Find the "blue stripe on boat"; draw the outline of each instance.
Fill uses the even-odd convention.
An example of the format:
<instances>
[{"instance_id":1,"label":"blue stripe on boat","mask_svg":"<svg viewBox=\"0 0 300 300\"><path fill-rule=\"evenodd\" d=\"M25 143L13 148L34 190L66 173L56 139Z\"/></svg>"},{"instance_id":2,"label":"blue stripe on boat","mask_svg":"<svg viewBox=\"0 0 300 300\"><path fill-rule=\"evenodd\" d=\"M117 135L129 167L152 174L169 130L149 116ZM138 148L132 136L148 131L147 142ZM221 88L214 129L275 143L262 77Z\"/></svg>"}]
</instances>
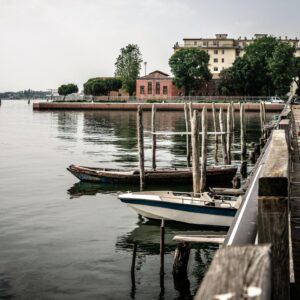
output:
<instances>
[{"instance_id":1,"label":"blue stripe on boat","mask_svg":"<svg viewBox=\"0 0 300 300\"><path fill-rule=\"evenodd\" d=\"M143 205L150 206L159 207L178 210L196 213L201 213L215 215L230 216L234 217L237 210L234 208L226 208L216 207L202 206L186 204L181 204L168 202L147 200L137 199L120 199L121 201L125 203Z\"/></svg>"}]
</instances>

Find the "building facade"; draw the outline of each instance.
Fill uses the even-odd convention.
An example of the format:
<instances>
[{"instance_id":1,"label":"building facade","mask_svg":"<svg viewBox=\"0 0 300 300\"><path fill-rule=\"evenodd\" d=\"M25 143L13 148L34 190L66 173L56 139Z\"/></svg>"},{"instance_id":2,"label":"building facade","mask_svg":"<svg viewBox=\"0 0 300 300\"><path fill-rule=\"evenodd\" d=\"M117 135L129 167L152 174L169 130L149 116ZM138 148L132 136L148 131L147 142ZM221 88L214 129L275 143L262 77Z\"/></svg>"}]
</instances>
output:
<instances>
[{"instance_id":1,"label":"building facade","mask_svg":"<svg viewBox=\"0 0 300 300\"><path fill-rule=\"evenodd\" d=\"M163 72L157 70L137 79L136 82L136 98L141 100L146 99L166 99L171 97L180 95L181 91L172 83L172 78L167 74Z\"/></svg>"},{"instance_id":2,"label":"building facade","mask_svg":"<svg viewBox=\"0 0 300 300\"><path fill-rule=\"evenodd\" d=\"M219 73L224 69L231 67L236 58L243 55L245 50L245 47L250 44L256 39L263 37L268 35L266 34L255 34L253 38L249 39L246 37L243 38L239 37L238 39L228 38L228 34L216 34L214 38L184 38L183 41L184 42L181 46L178 42L173 47L175 51L182 48L198 48L205 51L209 54L210 58L209 63L209 68L213 76L213 79L219 79ZM297 38L293 39L286 37L284 39L278 38L289 43L296 49L296 56L300 56L299 40Z\"/></svg>"}]
</instances>

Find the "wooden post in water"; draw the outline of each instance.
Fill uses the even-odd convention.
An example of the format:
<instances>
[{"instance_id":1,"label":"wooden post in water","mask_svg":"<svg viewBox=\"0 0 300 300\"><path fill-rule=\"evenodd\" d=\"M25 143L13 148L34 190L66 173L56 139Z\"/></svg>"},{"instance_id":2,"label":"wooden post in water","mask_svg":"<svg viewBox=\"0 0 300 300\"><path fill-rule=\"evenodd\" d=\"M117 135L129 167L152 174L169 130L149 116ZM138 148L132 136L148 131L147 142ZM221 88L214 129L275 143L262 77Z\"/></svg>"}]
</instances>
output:
<instances>
[{"instance_id":1,"label":"wooden post in water","mask_svg":"<svg viewBox=\"0 0 300 300\"><path fill-rule=\"evenodd\" d=\"M152 169L155 170L156 170L156 133L155 135L156 129L156 108L154 103L152 106L152 117L151 121L152 135Z\"/></svg>"},{"instance_id":2,"label":"wooden post in water","mask_svg":"<svg viewBox=\"0 0 300 300\"><path fill-rule=\"evenodd\" d=\"M137 115L137 126L138 142L139 162L140 182L140 189L143 190L145 182L144 167L144 143L143 124L143 112L140 105L138 106Z\"/></svg>"},{"instance_id":3,"label":"wooden post in water","mask_svg":"<svg viewBox=\"0 0 300 300\"><path fill-rule=\"evenodd\" d=\"M227 152L228 164L231 164L231 134L232 134L231 130L232 126L231 117L232 116L231 111L230 105L228 105L227 110L227 150L226 148Z\"/></svg>"},{"instance_id":4,"label":"wooden post in water","mask_svg":"<svg viewBox=\"0 0 300 300\"><path fill-rule=\"evenodd\" d=\"M272 299L289 299L290 276L289 269L289 233L288 210L288 176L289 154L285 131L283 130L274 130L269 147L268 155L259 179L258 196L258 243L264 244L268 243L272 244Z\"/></svg>"},{"instance_id":5,"label":"wooden post in water","mask_svg":"<svg viewBox=\"0 0 300 300\"><path fill-rule=\"evenodd\" d=\"M164 219L161 219L160 236L160 273L161 275L164 274L164 259L165 241L165 228Z\"/></svg>"},{"instance_id":6,"label":"wooden post in water","mask_svg":"<svg viewBox=\"0 0 300 300\"><path fill-rule=\"evenodd\" d=\"M263 109L264 111L263 103L261 100L260 105L260 115L261 131L261 135L262 139L264 135L264 114Z\"/></svg>"},{"instance_id":7,"label":"wooden post in water","mask_svg":"<svg viewBox=\"0 0 300 300\"><path fill-rule=\"evenodd\" d=\"M240 131L241 149L241 159L243 162L246 158L246 149L245 132L245 114L244 103L242 103L240 109Z\"/></svg>"},{"instance_id":8,"label":"wooden post in water","mask_svg":"<svg viewBox=\"0 0 300 300\"><path fill-rule=\"evenodd\" d=\"M196 109L193 113L193 116L191 120L191 132L192 152L192 161L193 181L193 189L194 195L198 194L200 191L200 179L199 158L199 127L198 112Z\"/></svg>"},{"instance_id":9,"label":"wooden post in water","mask_svg":"<svg viewBox=\"0 0 300 300\"><path fill-rule=\"evenodd\" d=\"M187 163L187 167L190 167L190 160L191 154L190 143L189 130L190 126L189 125L189 119L188 106L186 102L184 104L185 125L186 125L186 147Z\"/></svg>"},{"instance_id":10,"label":"wooden post in water","mask_svg":"<svg viewBox=\"0 0 300 300\"><path fill-rule=\"evenodd\" d=\"M173 275L177 277L180 276L186 276L187 274L187 269L189 258L191 246L189 242L183 242L178 244L176 249L175 251L173 265Z\"/></svg>"},{"instance_id":11,"label":"wooden post in water","mask_svg":"<svg viewBox=\"0 0 300 300\"><path fill-rule=\"evenodd\" d=\"M206 174L207 154L207 111L205 106L202 111L202 130L201 157L201 168L200 187L200 191L201 193L204 192L206 185Z\"/></svg>"},{"instance_id":12,"label":"wooden post in water","mask_svg":"<svg viewBox=\"0 0 300 300\"><path fill-rule=\"evenodd\" d=\"M213 121L214 129L215 133L217 132L217 128L216 115L215 103L213 101L212 106ZM218 162L218 143L219 139L217 134L215 134L215 148L214 158L216 163Z\"/></svg>"},{"instance_id":13,"label":"wooden post in water","mask_svg":"<svg viewBox=\"0 0 300 300\"><path fill-rule=\"evenodd\" d=\"M232 124L231 122L232 126L231 131L232 131L232 135L234 135L235 125L235 110L234 103L232 102L230 103L231 109L231 118Z\"/></svg>"},{"instance_id":14,"label":"wooden post in water","mask_svg":"<svg viewBox=\"0 0 300 300\"><path fill-rule=\"evenodd\" d=\"M191 101L189 103L189 108L190 122L192 120L193 114L193 105Z\"/></svg>"},{"instance_id":15,"label":"wooden post in water","mask_svg":"<svg viewBox=\"0 0 300 300\"><path fill-rule=\"evenodd\" d=\"M228 158L226 148L226 134L221 134L221 142L223 158L223 162L226 166L228 163ZM219 111L219 117L220 131L224 133L225 131L225 126L223 120L223 113L222 106Z\"/></svg>"}]
</instances>

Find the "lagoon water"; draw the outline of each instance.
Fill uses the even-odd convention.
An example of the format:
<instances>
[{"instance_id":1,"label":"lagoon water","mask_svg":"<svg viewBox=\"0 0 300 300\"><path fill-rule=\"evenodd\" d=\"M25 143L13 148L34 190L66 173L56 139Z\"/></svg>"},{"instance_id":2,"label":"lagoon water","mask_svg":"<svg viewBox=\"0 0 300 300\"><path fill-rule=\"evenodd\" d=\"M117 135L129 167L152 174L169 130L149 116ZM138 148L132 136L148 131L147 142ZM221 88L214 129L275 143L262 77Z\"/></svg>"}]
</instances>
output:
<instances>
[{"instance_id":1,"label":"lagoon water","mask_svg":"<svg viewBox=\"0 0 300 300\"><path fill-rule=\"evenodd\" d=\"M189 285L183 286L173 281L172 270L172 262L175 245L171 240L175 232L189 230L207 231L207 228L192 228L186 225L166 224L165 276L162 283L159 274L159 238L160 224L139 218L137 214L117 199L118 192L136 189L138 187L86 184L78 183L77 179L67 172L66 167L72 163L90 166L113 167L137 167L136 117L134 112L95 111L85 112L57 111L36 112L32 110L32 104L28 105L26 101L11 101L2 101L0 111L0 299L191 299L199 285L217 247L204 245L193 246L190 257L188 273ZM158 166L185 166L185 136L161 137L158 141ZM158 130L185 130L183 112L158 112L157 121ZM259 114L247 114L247 141L258 141ZM135 277L135 286L132 281L130 271L133 243L137 243L137 255ZM151 136L145 133L147 167L151 165ZM150 130L150 113L145 113L144 118L146 130ZM238 161L238 129L235 143L234 160ZM176 187L176 189L190 189L190 187ZM212 162L211 144L209 162Z\"/></svg>"}]
</instances>

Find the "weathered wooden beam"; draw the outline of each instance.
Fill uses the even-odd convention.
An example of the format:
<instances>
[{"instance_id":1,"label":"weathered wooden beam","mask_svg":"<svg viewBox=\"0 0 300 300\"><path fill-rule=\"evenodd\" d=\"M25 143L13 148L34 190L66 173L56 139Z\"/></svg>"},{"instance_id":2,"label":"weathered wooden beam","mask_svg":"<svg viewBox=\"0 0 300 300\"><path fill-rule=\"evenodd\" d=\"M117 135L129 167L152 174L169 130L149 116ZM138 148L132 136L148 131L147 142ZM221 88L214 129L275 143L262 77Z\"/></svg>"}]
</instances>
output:
<instances>
[{"instance_id":1,"label":"weathered wooden beam","mask_svg":"<svg viewBox=\"0 0 300 300\"><path fill-rule=\"evenodd\" d=\"M225 236L223 235L175 235L173 238L174 241L181 242L200 243L218 244L222 244L224 242Z\"/></svg>"},{"instance_id":2,"label":"weathered wooden beam","mask_svg":"<svg viewBox=\"0 0 300 300\"><path fill-rule=\"evenodd\" d=\"M188 134L189 132L189 119L188 106L186 102L184 104L185 126L186 126L186 149L187 163L187 167L190 167L191 149L190 144L190 138Z\"/></svg>"},{"instance_id":3,"label":"weathered wooden beam","mask_svg":"<svg viewBox=\"0 0 300 300\"><path fill-rule=\"evenodd\" d=\"M154 134L152 134L152 166L153 170L156 170L156 135ZM152 113L151 124L151 128L152 132L156 133L156 108L154 103L152 106Z\"/></svg>"},{"instance_id":4,"label":"weathered wooden beam","mask_svg":"<svg viewBox=\"0 0 300 300\"><path fill-rule=\"evenodd\" d=\"M192 139L191 137L192 145L192 161L193 181L193 190L194 194L196 194L200 193L200 178L199 157L199 134L197 134L199 130L199 127L198 112L196 109L193 113L193 116L191 120L191 125Z\"/></svg>"},{"instance_id":5,"label":"weathered wooden beam","mask_svg":"<svg viewBox=\"0 0 300 300\"><path fill-rule=\"evenodd\" d=\"M240 109L240 131L241 149L241 161L244 161L246 158L246 148L245 131L245 112L244 105L242 102Z\"/></svg>"},{"instance_id":6,"label":"weathered wooden beam","mask_svg":"<svg viewBox=\"0 0 300 300\"><path fill-rule=\"evenodd\" d=\"M227 148L226 147L227 152L228 164L231 164L231 152L232 134L232 123L231 119L232 115L231 111L231 107L232 106L228 105L227 110L227 144L226 142Z\"/></svg>"},{"instance_id":7,"label":"weathered wooden beam","mask_svg":"<svg viewBox=\"0 0 300 300\"><path fill-rule=\"evenodd\" d=\"M207 111L205 107L204 107L202 111L202 120L201 118L202 124L202 134L201 153L201 168L200 187L200 192L204 192L205 191L206 183L206 175L207 155Z\"/></svg>"},{"instance_id":8,"label":"weathered wooden beam","mask_svg":"<svg viewBox=\"0 0 300 300\"><path fill-rule=\"evenodd\" d=\"M165 226L164 219L161 220L160 235L160 274L164 274L164 262L165 244Z\"/></svg>"},{"instance_id":9,"label":"weathered wooden beam","mask_svg":"<svg viewBox=\"0 0 300 300\"><path fill-rule=\"evenodd\" d=\"M212 106L213 123L215 133L217 132L217 128L216 115L215 103L213 101ZM214 157L216 164L218 161L218 145L219 141L218 136L219 135L215 134L215 146Z\"/></svg>"},{"instance_id":10,"label":"weathered wooden beam","mask_svg":"<svg viewBox=\"0 0 300 300\"><path fill-rule=\"evenodd\" d=\"M223 160L224 164L228 165L228 158L226 148L226 140L225 135L221 135L221 144L222 148ZM220 108L219 113L219 117L220 131L223 132L225 131L225 126L223 120L223 112L222 108Z\"/></svg>"},{"instance_id":11,"label":"weathered wooden beam","mask_svg":"<svg viewBox=\"0 0 300 300\"><path fill-rule=\"evenodd\" d=\"M188 242L183 242L178 244L176 249L175 251L173 265L173 275L177 277L184 276L182 277L186 276L191 246L192 245Z\"/></svg>"},{"instance_id":12,"label":"weathered wooden beam","mask_svg":"<svg viewBox=\"0 0 300 300\"><path fill-rule=\"evenodd\" d=\"M256 246L251 245L247 246L231 246L222 248L217 251L211 264L194 299L197 300L228 299L232 300L243 299L253 299L260 300L270 299L271 289L271 255L270 245L262 245Z\"/></svg>"},{"instance_id":13,"label":"weathered wooden beam","mask_svg":"<svg viewBox=\"0 0 300 300\"><path fill-rule=\"evenodd\" d=\"M284 130L274 130L268 150L268 155L263 168L259 179L258 198L258 243L272 243L272 299L289 299L289 242L288 203L288 174L289 158L288 147Z\"/></svg>"},{"instance_id":14,"label":"weathered wooden beam","mask_svg":"<svg viewBox=\"0 0 300 300\"><path fill-rule=\"evenodd\" d=\"M143 112L140 105L139 107L138 105L137 116L137 127L138 143L139 163L140 183L140 189L142 190L144 187L145 182L144 165L144 142L143 123Z\"/></svg>"}]
</instances>

